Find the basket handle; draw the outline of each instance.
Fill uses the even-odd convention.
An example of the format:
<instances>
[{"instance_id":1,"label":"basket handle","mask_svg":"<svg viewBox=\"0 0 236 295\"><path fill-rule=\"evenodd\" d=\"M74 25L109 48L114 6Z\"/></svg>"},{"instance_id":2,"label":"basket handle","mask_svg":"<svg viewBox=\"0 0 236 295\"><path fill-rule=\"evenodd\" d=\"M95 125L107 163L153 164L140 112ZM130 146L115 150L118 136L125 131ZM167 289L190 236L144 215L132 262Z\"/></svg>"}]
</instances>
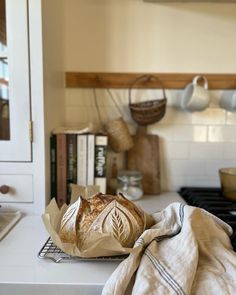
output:
<instances>
[{"instance_id":1,"label":"basket handle","mask_svg":"<svg viewBox=\"0 0 236 295\"><path fill-rule=\"evenodd\" d=\"M98 74L96 77L97 82L103 87L101 88L105 88L106 91L114 104L114 105L119 113L122 118L123 116L122 110L116 101L110 89L106 87L103 86L103 82L101 77Z\"/></svg>"},{"instance_id":2,"label":"basket handle","mask_svg":"<svg viewBox=\"0 0 236 295\"><path fill-rule=\"evenodd\" d=\"M98 101L96 90L96 88L93 88L93 95L94 99L95 107L97 111L99 121L102 126L104 125L104 121L101 114L99 106ZM105 88L105 89L113 102L115 106L121 117L123 117L123 114L121 109L115 99L112 93L109 88ZM100 84L103 88L103 83L101 78L98 76L96 76L96 79Z\"/></svg>"},{"instance_id":3,"label":"basket handle","mask_svg":"<svg viewBox=\"0 0 236 295\"><path fill-rule=\"evenodd\" d=\"M164 89L162 81L157 77L153 75L147 74L143 74L145 75L142 75L136 78L133 82L129 88L129 92L128 96L129 100L129 106L132 103L131 98L131 91L134 86L134 85L143 80L146 82L147 82L153 79L159 82L161 86L162 92L163 90L163 96L165 100L166 98L166 96L165 89Z\"/></svg>"},{"instance_id":4,"label":"basket handle","mask_svg":"<svg viewBox=\"0 0 236 295\"><path fill-rule=\"evenodd\" d=\"M97 95L96 90L95 88L92 89L93 93L94 101L96 110L97 112L99 121L102 127L103 128L104 128L104 124L105 125L102 117L98 103Z\"/></svg>"}]
</instances>

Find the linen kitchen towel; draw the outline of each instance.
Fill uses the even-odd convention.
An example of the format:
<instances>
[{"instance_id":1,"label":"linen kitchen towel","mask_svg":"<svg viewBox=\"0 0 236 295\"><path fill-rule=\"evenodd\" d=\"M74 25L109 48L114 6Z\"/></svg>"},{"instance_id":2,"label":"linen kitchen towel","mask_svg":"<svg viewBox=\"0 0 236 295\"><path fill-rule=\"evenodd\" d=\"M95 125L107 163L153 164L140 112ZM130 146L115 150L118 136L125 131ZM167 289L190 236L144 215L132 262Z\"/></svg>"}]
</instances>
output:
<instances>
[{"instance_id":1,"label":"linen kitchen towel","mask_svg":"<svg viewBox=\"0 0 236 295\"><path fill-rule=\"evenodd\" d=\"M141 295L164 295L168 294L185 295L189 294L206 295L231 295L236 294L236 254L232 248L229 237L232 233L231 227L213 215L202 209L178 203L173 203L161 212L153 214L156 224L150 229L145 231L137 241L134 246L134 251L118 266L105 285L103 289L102 295L122 295L126 294Z\"/></svg>"}]
</instances>

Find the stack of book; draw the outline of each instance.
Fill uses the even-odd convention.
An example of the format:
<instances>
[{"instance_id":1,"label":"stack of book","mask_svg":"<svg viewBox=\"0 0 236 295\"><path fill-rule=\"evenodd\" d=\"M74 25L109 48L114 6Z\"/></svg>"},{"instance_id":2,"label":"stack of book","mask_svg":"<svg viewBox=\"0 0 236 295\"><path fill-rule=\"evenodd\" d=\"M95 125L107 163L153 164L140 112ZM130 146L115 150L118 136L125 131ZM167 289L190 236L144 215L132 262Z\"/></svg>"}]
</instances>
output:
<instances>
[{"instance_id":1,"label":"stack of book","mask_svg":"<svg viewBox=\"0 0 236 295\"><path fill-rule=\"evenodd\" d=\"M50 139L50 152L51 174L51 198L55 198L59 207L60 207L65 203L70 203L70 184L72 183L84 186L91 185L96 185L100 186L100 192L106 193L107 180L106 175L107 149L108 140L107 135L101 134L78 134L64 131L64 133L53 133Z\"/></svg>"}]
</instances>

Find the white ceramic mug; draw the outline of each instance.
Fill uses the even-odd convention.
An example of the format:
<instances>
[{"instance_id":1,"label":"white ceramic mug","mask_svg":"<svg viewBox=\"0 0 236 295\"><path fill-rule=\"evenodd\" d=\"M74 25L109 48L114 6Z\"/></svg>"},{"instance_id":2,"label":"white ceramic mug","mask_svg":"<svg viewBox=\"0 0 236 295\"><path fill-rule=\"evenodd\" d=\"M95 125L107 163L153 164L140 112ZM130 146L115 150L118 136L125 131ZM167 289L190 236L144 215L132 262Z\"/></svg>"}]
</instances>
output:
<instances>
[{"instance_id":1,"label":"white ceramic mug","mask_svg":"<svg viewBox=\"0 0 236 295\"><path fill-rule=\"evenodd\" d=\"M181 101L181 108L185 110L193 112L196 111L201 111L205 109L209 106L210 101L210 97L208 89L208 84L207 79L203 76L197 76L193 79L192 83L188 84L184 90ZM204 85L202 86L197 83L201 79L205 80L204 81Z\"/></svg>"},{"instance_id":2,"label":"white ceramic mug","mask_svg":"<svg viewBox=\"0 0 236 295\"><path fill-rule=\"evenodd\" d=\"M225 108L224 109L232 112L236 112L236 90L233 95L231 97L229 96L222 96L219 102L221 108Z\"/></svg>"}]
</instances>

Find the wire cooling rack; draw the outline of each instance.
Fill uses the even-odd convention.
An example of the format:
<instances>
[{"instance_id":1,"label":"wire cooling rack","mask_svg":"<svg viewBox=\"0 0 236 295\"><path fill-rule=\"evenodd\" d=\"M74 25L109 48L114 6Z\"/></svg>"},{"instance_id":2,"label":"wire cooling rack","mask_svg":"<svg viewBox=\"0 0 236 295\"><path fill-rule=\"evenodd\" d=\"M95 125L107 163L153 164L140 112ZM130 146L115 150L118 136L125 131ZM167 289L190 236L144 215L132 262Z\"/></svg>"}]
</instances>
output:
<instances>
[{"instance_id":1,"label":"wire cooling rack","mask_svg":"<svg viewBox=\"0 0 236 295\"><path fill-rule=\"evenodd\" d=\"M56 263L62 262L91 261L121 261L128 257L128 255L109 256L99 257L87 258L71 256L71 255L65 253L55 245L52 241L50 236L41 249L38 254L39 259L47 259L51 260Z\"/></svg>"}]
</instances>

